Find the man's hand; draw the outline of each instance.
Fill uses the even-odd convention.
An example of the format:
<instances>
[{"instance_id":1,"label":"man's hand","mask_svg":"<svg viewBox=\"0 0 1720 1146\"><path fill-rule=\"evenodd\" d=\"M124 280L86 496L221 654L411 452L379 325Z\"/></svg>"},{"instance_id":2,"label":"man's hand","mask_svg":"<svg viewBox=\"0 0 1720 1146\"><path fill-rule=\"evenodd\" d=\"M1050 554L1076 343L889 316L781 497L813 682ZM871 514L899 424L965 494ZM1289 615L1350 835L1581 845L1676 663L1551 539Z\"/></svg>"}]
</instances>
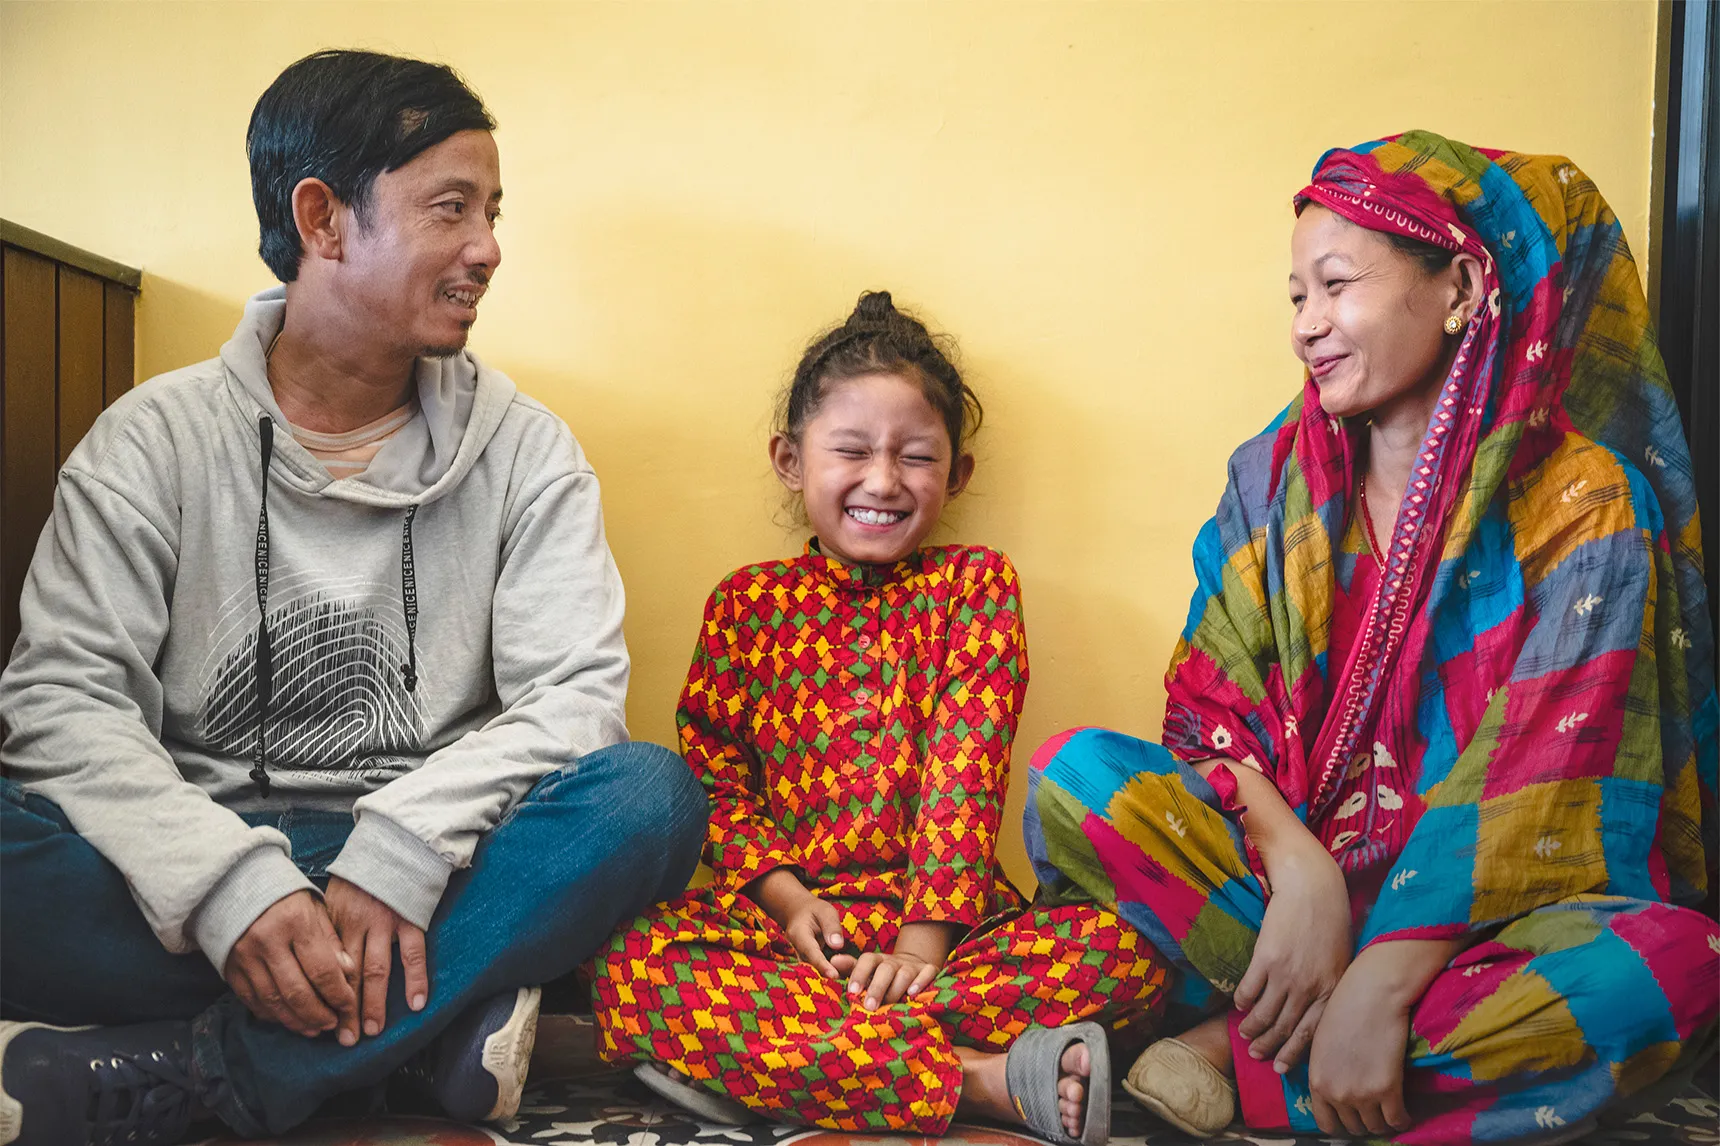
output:
<instances>
[{"instance_id":1,"label":"man's hand","mask_svg":"<svg viewBox=\"0 0 1720 1146\"><path fill-rule=\"evenodd\" d=\"M338 877L331 877L325 896L329 914L349 963L360 1003L341 1024L339 1038L343 1046L357 1043L360 1013L365 1036L380 1035L386 1023L386 1001L394 946L399 946L404 975L404 992L409 1008L420 1011L427 1002L429 985L424 932L362 889Z\"/></svg>"},{"instance_id":2,"label":"man's hand","mask_svg":"<svg viewBox=\"0 0 1720 1146\"><path fill-rule=\"evenodd\" d=\"M348 977L357 965L343 949L327 909L309 890L300 890L278 900L262 913L231 948L223 976L246 1007L259 1018L276 1022L302 1036L313 1037L336 1027L356 1026L359 999Z\"/></svg>"},{"instance_id":3,"label":"man's hand","mask_svg":"<svg viewBox=\"0 0 1720 1146\"><path fill-rule=\"evenodd\" d=\"M825 978L839 978L841 972L853 967L854 957L848 953L834 956L841 963L840 967L825 955L825 949L840 951L847 944L840 925L840 914L836 907L814 896L790 869L778 867L748 884L744 892L781 926L803 961L812 965Z\"/></svg>"}]
</instances>

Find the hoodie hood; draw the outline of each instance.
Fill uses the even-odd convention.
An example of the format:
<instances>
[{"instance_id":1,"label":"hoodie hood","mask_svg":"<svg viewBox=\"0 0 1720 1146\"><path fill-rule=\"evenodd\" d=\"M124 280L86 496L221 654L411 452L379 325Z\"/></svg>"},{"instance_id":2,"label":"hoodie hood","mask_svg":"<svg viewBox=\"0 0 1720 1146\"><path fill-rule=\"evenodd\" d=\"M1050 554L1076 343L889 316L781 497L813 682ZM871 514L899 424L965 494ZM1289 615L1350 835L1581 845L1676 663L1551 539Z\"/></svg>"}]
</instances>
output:
<instances>
[{"instance_id":1,"label":"hoodie hood","mask_svg":"<svg viewBox=\"0 0 1720 1146\"><path fill-rule=\"evenodd\" d=\"M418 410L413 418L384 444L363 474L337 480L306 450L294 440L267 379L267 350L284 325L287 290L279 285L250 298L236 331L220 352L236 413L255 436L259 417L266 415L281 427L273 442L274 475L305 492L388 509L434 502L456 487L473 467L500 425L517 391L512 381L465 351L443 358L418 358L415 367Z\"/></svg>"}]
</instances>

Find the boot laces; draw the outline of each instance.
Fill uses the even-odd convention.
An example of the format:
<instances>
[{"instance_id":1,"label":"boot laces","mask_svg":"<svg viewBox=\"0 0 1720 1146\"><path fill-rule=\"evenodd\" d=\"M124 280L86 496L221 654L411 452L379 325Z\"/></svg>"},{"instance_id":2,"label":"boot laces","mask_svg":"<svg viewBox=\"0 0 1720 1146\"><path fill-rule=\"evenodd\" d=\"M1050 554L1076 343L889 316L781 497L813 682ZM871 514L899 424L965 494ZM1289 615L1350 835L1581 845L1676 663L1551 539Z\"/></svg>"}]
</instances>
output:
<instances>
[{"instance_id":1,"label":"boot laces","mask_svg":"<svg viewBox=\"0 0 1720 1146\"><path fill-rule=\"evenodd\" d=\"M90 1060L90 1093L88 1113L91 1146L153 1146L177 1142L188 1130L197 1106L198 1089L186 1069L161 1051L127 1053Z\"/></svg>"}]
</instances>

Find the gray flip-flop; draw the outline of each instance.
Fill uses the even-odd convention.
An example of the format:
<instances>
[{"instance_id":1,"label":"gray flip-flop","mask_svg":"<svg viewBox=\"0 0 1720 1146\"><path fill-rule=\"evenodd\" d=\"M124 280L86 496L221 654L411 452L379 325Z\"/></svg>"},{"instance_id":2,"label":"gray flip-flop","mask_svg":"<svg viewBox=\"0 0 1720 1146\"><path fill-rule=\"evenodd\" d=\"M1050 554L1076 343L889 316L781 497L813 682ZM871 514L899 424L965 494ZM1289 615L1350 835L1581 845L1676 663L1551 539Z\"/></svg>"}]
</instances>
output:
<instances>
[{"instance_id":1,"label":"gray flip-flop","mask_svg":"<svg viewBox=\"0 0 1720 1146\"><path fill-rule=\"evenodd\" d=\"M742 1126L762 1121L762 1117L738 1101L705 1088L688 1076L662 1063L646 1062L635 1067L634 1076L656 1094L704 1120L725 1125Z\"/></svg>"},{"instance_id":2,"label":"gray flip-flop","mask_svg":"<svg viewBox=\"0 0 1720 1146\"><path fill-rule=\"evenodd\" d=\"M1006 1086L1013 1105L1031 1131L1057 1146L1105 1146L1110 1137L1112 1082L1108 1045L1104 1028L1090 1020L1055 1028L1033 1027L1023 1032L1009 1049L1006 1061ZM1064 1133L1057 1095L1063 1053L1076 1042L1086 1045L1092 1067L1086 1085L1087 1102L1081 1135L1076 1139Z\"/></svg>"}]
</instances>

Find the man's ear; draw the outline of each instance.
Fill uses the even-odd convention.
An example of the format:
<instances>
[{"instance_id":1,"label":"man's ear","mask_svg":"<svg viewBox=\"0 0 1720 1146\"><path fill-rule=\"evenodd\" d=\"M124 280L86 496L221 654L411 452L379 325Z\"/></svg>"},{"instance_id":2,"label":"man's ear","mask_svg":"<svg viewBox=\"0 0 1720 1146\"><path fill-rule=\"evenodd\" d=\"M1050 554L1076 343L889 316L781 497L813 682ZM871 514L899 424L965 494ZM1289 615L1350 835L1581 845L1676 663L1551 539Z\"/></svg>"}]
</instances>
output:
<instances>
[{"instance_id":1,"label":"man's ear","mask_svg":"<svg viewBox=\"0 0 1720 1146\"><path fill-rule=\"evenodd\" d=\"M295 186L291 198L294 220L305 255L330 260L340 260L344 227L347 212L345 206L326 183L317 178L305 178Z\"/></svg>"},{"instance_id":2,"label":"man's ear","mask_svg":"<svg viewBox=\"0 0 1720 1146\"><path fill-rule=\"evenodd\" d=\"M801 465L801 454L799 446L789 435L780 432L772 435L768 448L771 464L780 482L791 492L801 492L803 483Z\"/></svg>"},{"instance_id":3,"label":"man's ear","mask_svg":"<svg viewBox=\"0 0 1720 1146\"><path fill-rule=\"evenodd\" d=\"M974 455L970 452L964 452L959 454L952 464L947 491L949 496L953 498L963 492L971 480L976 464Z\"/></svg>"}]
</instances>

